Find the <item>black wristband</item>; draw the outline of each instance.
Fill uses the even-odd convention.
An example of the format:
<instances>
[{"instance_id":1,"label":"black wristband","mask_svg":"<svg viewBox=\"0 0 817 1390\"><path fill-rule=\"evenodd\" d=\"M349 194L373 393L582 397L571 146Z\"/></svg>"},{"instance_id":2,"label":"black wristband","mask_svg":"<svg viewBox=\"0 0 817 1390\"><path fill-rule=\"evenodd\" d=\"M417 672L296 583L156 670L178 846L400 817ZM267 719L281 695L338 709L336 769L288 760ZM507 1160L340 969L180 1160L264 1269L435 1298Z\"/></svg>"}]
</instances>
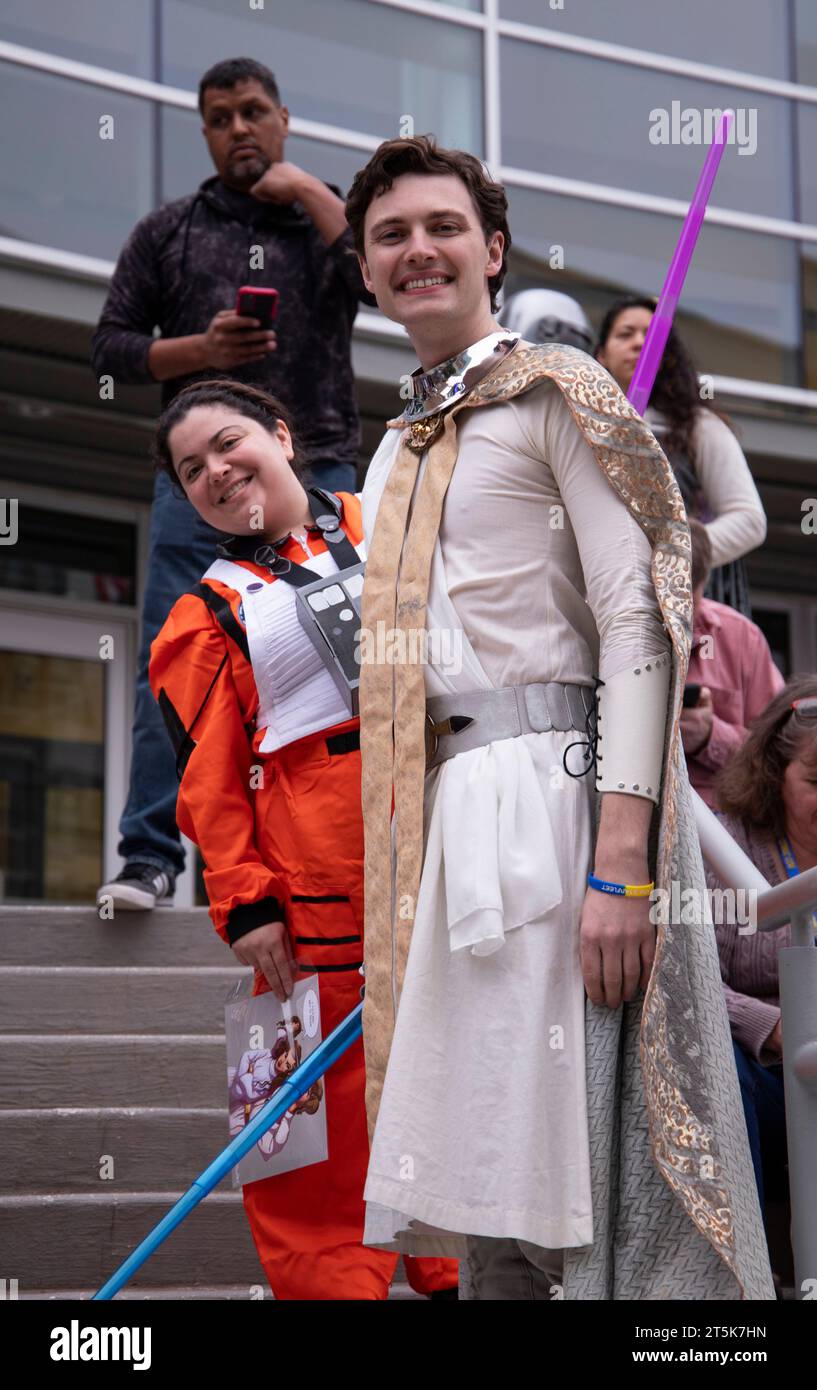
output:
<instances>
[{"instance_id":1,"label":"black wristband","mask_svg":"<svg viewBox=\"0 0 817 1390\"><path fill-rule=\"evenodd\" d=\"M231 945L244 935L271 921L285 921L284 906L274 897L270 896L253 903L239 905L231 910L226 925L227 936Z\"/></svg>"}]
</instances>

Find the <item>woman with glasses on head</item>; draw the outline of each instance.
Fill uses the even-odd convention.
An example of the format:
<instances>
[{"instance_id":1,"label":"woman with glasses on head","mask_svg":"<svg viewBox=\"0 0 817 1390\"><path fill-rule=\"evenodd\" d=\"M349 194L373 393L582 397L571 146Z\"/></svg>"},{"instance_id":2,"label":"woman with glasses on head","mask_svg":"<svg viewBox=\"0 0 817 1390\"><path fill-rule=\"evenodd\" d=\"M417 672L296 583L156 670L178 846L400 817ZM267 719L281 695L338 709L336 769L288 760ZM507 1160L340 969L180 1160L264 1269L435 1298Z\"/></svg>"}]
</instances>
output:
<instances>
[{"instance_id":1,"label":"woman with glasses on head","mask_svg":"<svg viewBox=\"0 0 817 1390\"><path fill-rule=\"evenodd\" d=\"M772 886L817 865L817 676L800 676L791 678L752 725L745 742L718 775L715 785L721 811L718 818ZM786 1197L786 1143L778 966L778 950L791 944L790 925L740 936L738 923L715 923L725 996L761 1208L767 1195ZM713 872L706 873L710 888L727 887Z\"/></svg>"}]
</instances>

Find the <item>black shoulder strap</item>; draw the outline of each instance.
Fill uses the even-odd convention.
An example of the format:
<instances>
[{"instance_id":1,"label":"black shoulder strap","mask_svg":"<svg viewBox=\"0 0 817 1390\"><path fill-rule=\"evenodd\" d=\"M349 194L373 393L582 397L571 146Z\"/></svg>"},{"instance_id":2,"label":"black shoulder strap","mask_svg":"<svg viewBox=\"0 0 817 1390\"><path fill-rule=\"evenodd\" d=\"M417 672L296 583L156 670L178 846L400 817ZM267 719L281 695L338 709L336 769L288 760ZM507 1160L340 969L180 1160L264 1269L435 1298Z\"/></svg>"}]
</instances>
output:
<instances>
[{"instance_id":1,"label":"black shoulder strap","mask_svg":"<svg viewBox=\"0 0 817 1390\"><path fill-rule=\"evenodd\" d=\"M228 660L228 653L225 652L220 664L190 726L186 730L178 713L163 687L159 690L158 703L176 755L176 778L181 781L191 755L197 745L192 736L192 732Z\"/></svg>"},{"instance_id":2,"label":"black shoulder strap","mask_svg":"<svg viewBox=\"0 0 817 1390\"><path fill-rule=\"evenodd\" d=\"M341 524L343 513L342 503L336 495L322 489L310 488L307 493L311 514L337 566L341 570L360 563L360 558L354 546L343 530Z\"/></svg>"},{"instance_id":3,"label":"black shoulder strap","mask_svg":"<svg viewBox=\"0 0 817 1390\"><path fill-rule=\"evenodd\" d=\"M326 489L315 487L308 487L307 492L310 509L314 519L318 518L314 499L321 504L319 511L333 515L339 520L343 519L344 512L343 505L338 495Z\"/></svg>"},{"instance_id":4,"label":"black shoulder strap","mask_svg":"<svg viewBox=\"0 0 817 1390\"><path fill-rule=\"evenodd\" d=\"M192 595L198 597L203 601L224 631L236 644L246 659L250 662L250 653L246 633L237 620L228 601L205 582L201 582L188 592Z\"/></svg>"},{"instance_id":5,"label":"black shoulder strap","mask_svg":"<svg viewBox=\"0 0 817 1390\"><path fill-rule=\"evenodd\" d=\"M316 581L314 570L283 557L277 548L285 543L288 537L274 543L247 536L235 536L217 545L216 550L219 557L234 561L243 559L249 560L269 570L274 576L295 587L303 587ZM306 492L315 527L320 531L339 571L360 564L360 557L355 547L342 529L343 504L336 495L324 489L310 488ZM192 592L198 594L212 607L207 597L196 588ZM221 618L214 608L212 610L221 622ZM226 630L232 634L226 623L222 623Z\"/></svg>"},{"instance_id":6,"label":"black shoulder strap","mask_svg":"<svg viewBox=\"0 0 817 1390\"><path fill-rule=\"evenodd\" d=\"M187 729L163 687L159 692L158 703L176 755L176 777L181 780L190 757L197 745L191 734L229 658L226 651L191 725ZM201 599L213 614L226 634L231 637L249 662L250 656L246 635L235 617L227 600L202 581L188 592Z\"/></svg>"},{"instance_id":7,"label":"black shoulder strap","mask_svg":"<svg viewBox=\"0 0 817 1390\"><path fill-rule=\"evenodd\" d=\"M158 693L158 704L176 756L176 770L177 778L181 780L190 756L196 745L194 741L184 726L183 722L163 686Z\"/></svg>"}]
</instances>

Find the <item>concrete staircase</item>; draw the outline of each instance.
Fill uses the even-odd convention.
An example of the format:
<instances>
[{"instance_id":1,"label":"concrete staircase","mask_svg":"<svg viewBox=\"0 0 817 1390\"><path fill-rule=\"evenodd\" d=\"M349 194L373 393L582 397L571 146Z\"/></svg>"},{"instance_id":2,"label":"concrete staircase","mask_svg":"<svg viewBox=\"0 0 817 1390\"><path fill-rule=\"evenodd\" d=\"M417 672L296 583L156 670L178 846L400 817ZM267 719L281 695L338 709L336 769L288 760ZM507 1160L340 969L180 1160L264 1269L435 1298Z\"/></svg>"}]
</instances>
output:
<instances>
[{"instance_id":1,"label":"concrete staircase","mask_svg":"<svg viewBox=\"0 0 817 1390\"><path fill-rule=\"evenodd\" d=\"M6 1289L20 1298L87 1297L97 1289L227 1141L223 1007L228 986L250 972L231 967L232 957L218 940L203 909L187 911L164 908L101 922L93 908L0 906L0 1221ZM119 1298L271 1299L244 1215L240 1192L224 1181L150 1259ZM414 1298L399 1267L391 1298Z\"/></svg>"}]
</instances>

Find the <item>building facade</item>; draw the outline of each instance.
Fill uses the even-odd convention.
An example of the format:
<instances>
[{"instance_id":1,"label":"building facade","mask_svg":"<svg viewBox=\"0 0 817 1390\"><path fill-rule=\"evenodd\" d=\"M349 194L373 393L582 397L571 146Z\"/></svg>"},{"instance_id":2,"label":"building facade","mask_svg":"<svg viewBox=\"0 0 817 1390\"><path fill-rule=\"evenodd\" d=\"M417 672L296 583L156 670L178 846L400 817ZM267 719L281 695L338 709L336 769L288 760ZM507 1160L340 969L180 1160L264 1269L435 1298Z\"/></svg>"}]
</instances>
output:
<instances>
[{"instance_id":1,"label":"building facade","mask_svg":"<svg viewBox=\"0 0 817 1390\"><path fill-rule=\"evenodd\" d=\"M784 671L817 670L817 448L817 165L817 9L811 0L693 0L651 7L635 0L300 0L72 0L6 0L0 25L3 121L0 247L0 410L0 897L8 901L87 901L116 863L117 822L126 790L131 702L152 479L146 451L158 405L158 388L116 387L114 399L103 399L88 362L90 340L116 256L136 220L160 203L191 191L212 172L195 105L198 76L221 57L252 55L273 69L293 119L287 157L343 188L383 137L426 132L478 154L507 186L514 245L506 291L546 285L577 297L595 324L617 294L659 292L701 164L712 113L731 105L736 111L734 145L726 152L677 319L720 408L736 423L769 517L768 542L748 560L754 610ZM361 310L355 331L354 362L363 421L363 464L398 404L398 379L415 365L405 334L374 311ZM178 900L192 901L192 884L181 880Z\"/></svg>"}]
</instances>

